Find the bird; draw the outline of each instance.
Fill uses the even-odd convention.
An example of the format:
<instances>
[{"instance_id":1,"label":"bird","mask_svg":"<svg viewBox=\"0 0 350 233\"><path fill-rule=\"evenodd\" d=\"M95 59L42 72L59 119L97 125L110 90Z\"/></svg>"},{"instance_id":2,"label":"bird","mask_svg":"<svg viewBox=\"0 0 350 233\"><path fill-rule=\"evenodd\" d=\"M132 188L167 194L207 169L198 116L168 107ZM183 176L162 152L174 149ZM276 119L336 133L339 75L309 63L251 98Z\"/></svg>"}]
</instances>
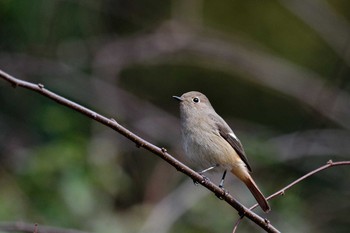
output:
<instances>
[{"instance_id":1,"label":"bird","mask_svg":"<svg viewBox=\"0 0 350 233\"><path fill-rule=\"evenodd\" d=\"M221 116L216 113L209 100L205 95L197 91L191 91L178 96L172 96L180 102L180 114L181 130L183 145L185 156L192 164L202 169L199 173L201 174L214 169L220 169L224 171L219 187L223 188L224 181L227 170L229 171L246 185L256 200L263 211L269 212L271 209L267 201L250 174L252 170L241 142L230 127Z\"/></svg>"}]
</instances>

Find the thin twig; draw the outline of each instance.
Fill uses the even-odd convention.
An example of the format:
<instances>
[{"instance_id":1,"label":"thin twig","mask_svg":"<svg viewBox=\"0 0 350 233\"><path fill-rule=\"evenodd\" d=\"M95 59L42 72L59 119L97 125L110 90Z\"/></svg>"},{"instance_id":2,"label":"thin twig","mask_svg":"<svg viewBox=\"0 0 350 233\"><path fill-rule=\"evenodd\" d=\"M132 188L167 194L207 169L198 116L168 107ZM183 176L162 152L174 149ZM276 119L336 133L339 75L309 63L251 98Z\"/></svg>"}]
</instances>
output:
<instances>
[{"instance_id":1,"label":"thin twig","mask_svg":"<svg viewBox=\"0 0 350 233\"><path fill-rule=\"evenodd\" d=\"M235 233L238 228L239 225L243 218L243 216L241 216L236 222L233 229L232 233Z\"/></svg>"},{"instance_id":2,"label":"thin twig","mask_svg":"<svg viewBox=\"0 0 350 233\"><path fill-rule=\"evenodd\" d=\"M161 158L181 172L185 174L195 181L212 191L216 196L225 201L239 212L254 222L266 231L269 232L279 232L274 226L267 222L261 217L250 210L238 202L235 198L219 187L193 170L170 155L165 148L160 148L145 140L122 126L114 119L110 119L76 103L54 93L45 88L43 84L36 84L18 79L0 70L0 77L12 84L13 87L22 87L37 92L42 95L51 99L60 104L68 107L73 110L77 111L90 118L113 129L135 143L137 147L141 147L151 152Z\"/></svg>"},{"instance_id":3,"label":"thin twig","mask_svg":"<svg viewBox=\"0 0 350 233\"><path fill-rule=\"evenodd\" d=\"M0 223L0 231L3 232L13 232L34 233L39 233L37 232L44 233L88 233L88 232L71 229L67 229L55 227L40 225L40 230L37 228L39 228L37 223L33 224L34 223L14 222L6 222L4 223Z\"/></svg>"},{"instance_id":4,"label":"thin twig","mask_svg":"<svg viewBox=\"0 0 350 233\"><path fill-rule=\"evenodd\" d=\"M319 172L332 167L339 166L350 165L350 161L342 161L334 162L331 160L329 160L326 164L308 173L296 180L291 183L273 194L266 198L268 200L272 199L278 196L284 195L286 190L290 189L290 188L299 183L305 179ZM233 231L232 233L235 233L238 226L243 218L242 216L241 218L237 220L234 226ZM256 204L251 207L248 209L252 210L258 206L258 204Z\"/></svg>"},{"instance_id":5,"label":"thin twig","mask_svg":"<svg viewBox=\"0 0 350 233\"><path fill-rule=\"evenodd\" d=\"M339 166L350 165L350 161L342 161L334 162L331 160L329 160L326 164L310 172L296 180L288 185L282 189L267 197L267 200L269 200L276 197L277 196L286 194L285 193L285 191L289 189L293 186L305 179L321 171L332 167ZM257 207L258 206L256 203L255 205L249 208L251 210Z\"/></svg>"}]
</instances>

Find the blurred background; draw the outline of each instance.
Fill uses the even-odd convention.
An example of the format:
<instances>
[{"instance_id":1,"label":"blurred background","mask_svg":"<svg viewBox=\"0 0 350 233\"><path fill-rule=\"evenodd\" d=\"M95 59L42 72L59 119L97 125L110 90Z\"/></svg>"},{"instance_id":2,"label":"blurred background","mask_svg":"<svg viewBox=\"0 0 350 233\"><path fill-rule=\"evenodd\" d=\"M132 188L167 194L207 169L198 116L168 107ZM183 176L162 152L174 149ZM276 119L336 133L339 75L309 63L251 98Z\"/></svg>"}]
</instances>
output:
<instances>
[{"instance_id":1,"label":"blurred background","mask_svg":"<svg viewBox=\"0 0 350 233\"><path fill-rule=\"evenodd\" d=\"M37 83L42 83L49 89L108 117L112 117L124 126L155 145L166 148L172 155L184 162L181 145L178 103L170 97L192 90L199 90L207 95L218 113L224 117L242 141L253 169L253 175L265 195L270 195L301 176L331 160L349 160L350 150L350 1L344 0L325 1L281 0L253 1L223 0L219 1L197 0L166 0L162 1L142 0L31 0L0 0L0 69L18 78ZM75 229L88 232L193 233L231 232L238 213L201 186L195 186L190 179L151 153L142 149L112 130L93 121L36 93L20 88L14 89L6 82L0 79L0 226L15 222L37 223L41 225ZM283 196L269 201L273 211L266 215L259 209L255 210L283 232L350 232L350 168L344 166L332 168L317 174L295 186ZM246 206L254 205L254 199L244 185L231 177L226 182L227 190ZM239 227L238 232L263 232L260 228L246 219ZM212 174L211 180L218 183L221 175Z\"/></svg>"}]
</instances>

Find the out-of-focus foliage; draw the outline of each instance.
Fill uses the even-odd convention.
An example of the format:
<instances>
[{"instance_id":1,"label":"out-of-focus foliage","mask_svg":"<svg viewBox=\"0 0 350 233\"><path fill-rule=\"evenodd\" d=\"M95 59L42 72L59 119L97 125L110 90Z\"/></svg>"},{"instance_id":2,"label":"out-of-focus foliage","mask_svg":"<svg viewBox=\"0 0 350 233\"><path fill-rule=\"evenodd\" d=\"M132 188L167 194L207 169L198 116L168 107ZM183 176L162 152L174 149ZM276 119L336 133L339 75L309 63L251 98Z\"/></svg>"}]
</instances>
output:
<instances>
[{"instance_id":1,"label":"out-of-focus foliage","mask_svg":"<svg viewBox=\"0 0 350 233\"><path fill-rule=\"evenodd\" d=\"M178 105L170 96L193 90L203 91L209 98L216 110L228 121L243 143L254 170L253 175L266 195L273 193L306 173L324 164L329 160L348 160L350 153L350 81L350 2L345 0L327 1L278 0L258 1L222 1L180 0L166 1L94 0L1 0L0 5L0 69L20 78L36 83L42 83L48 88L68 98L116 120L131 130L154 144L166 147L170 153L183 161L179 128ZM230 232L238 216L234 210L201 187L192 185L190 180L154 155L141 149L115 132L38 94L19 88L15 89L0 79L0 223L21 221L94 232L185 232ZM350 228L350 168L338 167L319 173L295 186L283 196L270 201L272 212L265 216L282 232L348 232ZM255 203L248 190L234 178L230 177L225 187L244 204L248 205ZM261 232L257 226L245 219L237 232ZM213 174L210 179L219 181L220 175Z\"/></svg>"}]
</instances>

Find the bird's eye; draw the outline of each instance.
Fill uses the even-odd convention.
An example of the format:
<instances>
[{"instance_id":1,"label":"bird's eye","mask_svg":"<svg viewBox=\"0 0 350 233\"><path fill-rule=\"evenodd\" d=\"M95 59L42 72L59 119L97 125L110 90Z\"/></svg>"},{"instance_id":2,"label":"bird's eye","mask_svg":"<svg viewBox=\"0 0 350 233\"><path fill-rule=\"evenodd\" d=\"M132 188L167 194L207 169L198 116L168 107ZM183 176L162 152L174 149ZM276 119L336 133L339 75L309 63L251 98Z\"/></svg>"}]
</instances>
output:
<instances>
[{"instance_id":1,"label":"bird's eye","mask_svg":"<svg viewBox=\"0 0 350 233\"><path fill-rule=\"evenodd\" d=\"M193 102L196 103L200 102L200 101L198 97L194 97L196 98L193 98Z\"/></svg>"}]
</instances>

